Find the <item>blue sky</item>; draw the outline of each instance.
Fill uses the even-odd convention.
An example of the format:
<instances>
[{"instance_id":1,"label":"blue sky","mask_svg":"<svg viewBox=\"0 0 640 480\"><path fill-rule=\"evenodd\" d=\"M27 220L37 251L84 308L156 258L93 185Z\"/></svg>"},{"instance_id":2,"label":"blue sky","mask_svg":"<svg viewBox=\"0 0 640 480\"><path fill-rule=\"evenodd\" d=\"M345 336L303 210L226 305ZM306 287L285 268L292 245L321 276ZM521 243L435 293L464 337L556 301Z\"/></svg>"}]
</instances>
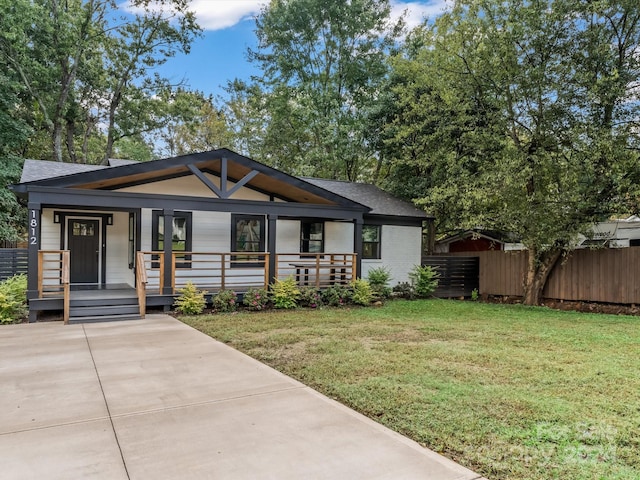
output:
<instances>
[{"instance_id":1,"label":"blue sky","mask_svg":"<svg viewBox=\"0 0 640 480\"><path fill-rule=\"evenodd\" d=\"M169 60L158 72L176 82L184 79L190 88L202 91L206 94L223 94L222 87L230 80L236 78L247 79L253 74L259 73L247 60L247 47L256 47L255 26L254 19L267 0L190 0L190 7L195 12L198 22L204 30L203 36L195 41L189 55L181 55ZM441 12L445 7L447 0L391 0L392 8L392 16L397 16L408 8L407 22L410 27L416 25L426 16L431 18Z\"/></svg>"}]
</instances>

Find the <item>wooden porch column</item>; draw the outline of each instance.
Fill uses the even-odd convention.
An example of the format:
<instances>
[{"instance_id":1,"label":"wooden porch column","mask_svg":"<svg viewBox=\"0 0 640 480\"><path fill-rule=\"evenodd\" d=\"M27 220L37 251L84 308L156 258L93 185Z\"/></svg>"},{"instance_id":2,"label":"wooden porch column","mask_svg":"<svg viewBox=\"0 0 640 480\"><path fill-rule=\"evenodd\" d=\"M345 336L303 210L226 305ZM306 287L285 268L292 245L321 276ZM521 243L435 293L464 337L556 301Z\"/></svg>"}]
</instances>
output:
<instances>
[{"instance_id":1,"label":"wooden porch column","mask_svg":"<svg viewBox=\"0 0 640 480\"><path fill-rule=\"evenodd\" d=\"M269 263L268 267L269 275L269 282L270 284L274 282L276 278L277 271L277 267L276 263L277 259L276 252L276 228L278 215L270 214L268 216L268 230L267 237L268 235L267 249L269 253Z\"/></svg>"},{"instance_id":2,"label":"wooden porch column","mask_svg":"<svg viewBox=\"0 0 640 480\"><path fill-rule=\"evenodd\" d=\"M28 300L38 298L39 295L38 284L39 269L38 266L38 252L41 247L41 205L38 203L30 203L28 205L28 223L27 227L28 235L28 273L27 296ZM37 312L29 309L29 323L37 322Z\"/></svg>"},{"instance_id":3,"label":"wooden porch column","mask_svg":"<svg viewBox=\"0 0 640 480\"><path fill-rule=\"evenodd\" d=\"M361 268L362 264L363 242L362 234L363 228L363 221L362 216L358 218L354 219L354 248L353 250L356 254L356 278L360 278L362 273L362 269Z\"/></svg>"},{"instance_id":4,"label":"wooden porch column","mask_svg":"<svg viewBox=\"0 0 640 480\"><path fill-rule=\"evenodd\" d=\"M163 288L162 294L166 294L170 295L173 294L172 286L173 270L172 253L173 219L174 209L163 209L163 216L164 228L163 237L164 265Z\"/></svg>"}]
</instances>

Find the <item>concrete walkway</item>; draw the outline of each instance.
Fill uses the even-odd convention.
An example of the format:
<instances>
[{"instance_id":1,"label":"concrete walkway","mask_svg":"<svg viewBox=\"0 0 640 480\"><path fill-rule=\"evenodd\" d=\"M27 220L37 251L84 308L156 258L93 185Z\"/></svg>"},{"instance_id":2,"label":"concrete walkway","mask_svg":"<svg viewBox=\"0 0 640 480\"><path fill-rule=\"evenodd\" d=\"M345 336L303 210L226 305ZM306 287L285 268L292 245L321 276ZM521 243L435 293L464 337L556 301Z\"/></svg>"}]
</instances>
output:
<instances>
[{"instance_id":1,"label":"concrete walkway","mask_svg":"<svg viewBox=\"0 0 640 480\"><path fill-rule=\"evenodd\" d=\"M58 322L0 327L0 476L4 479L247 479L400 479L469 480L481 477L364 417L292 379L212 339L166 315L149 315L146 320L65 326Z\"/></svg>"}]
</instances>

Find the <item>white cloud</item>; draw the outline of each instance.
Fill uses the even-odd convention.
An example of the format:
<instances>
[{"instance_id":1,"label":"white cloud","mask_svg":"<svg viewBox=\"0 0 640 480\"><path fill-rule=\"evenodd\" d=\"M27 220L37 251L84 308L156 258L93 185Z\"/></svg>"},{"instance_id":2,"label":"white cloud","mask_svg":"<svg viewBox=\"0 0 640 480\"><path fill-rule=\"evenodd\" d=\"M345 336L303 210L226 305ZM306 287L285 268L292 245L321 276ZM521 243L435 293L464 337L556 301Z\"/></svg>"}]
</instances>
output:
<instances>
[{"instance_id":1,"label":"white cloud","mask_svg":"<svg viewBox=\"0 0 640 480\"><path fill-rule=\"evenodd\" d=\"M220 30L231 27L243 21L255 18L259 13L261 8L268 3L268 0L191 0L189 7L195 14L199 25L205 30ZM450 0L419 0L406 2L399 0L391 0L391 19L397 19L405 10L409 11L406 17L406 24L410 29L420 24L425 17L433 18L443 12ZM131 6L130 2L126 2L119 7L131 13L140 13L141 9ZM152 9L155 3L151 1L150 4ZM167 10L165 5L162 9Z\"/></svg>"},{"instance_id":2,"label":"white cloud","mask_svg":"<svg viewBox=\"0 0 640 480\"><path fill-rule=\"evenodd\" d=\"M407 12L405 19L407 26L410 30L418 26L427 17L431 20L445 11L451 3L450 0L436 0L414 1L405 2L398 0L391 0L391 18L395 20L401 16L406 10Z\"/></svg>"},{"instance_id":3,"label":"white cloud","mask_svg":"<svg viewBox=\"0 0 640 480\"><path fill-rule=\"evenodd\" d=\"M262 6L266 4L267 0L192 0L190 3L190 9L195 12L197 21L204 30L218 30L231 27L245 20L252 19L258 14Z\"/></svg>"},{"instance_id":4,"label":"white cloud","mask_svg":"<svg viewBox=\"0 0 640 480\"><path fill-rule=\"evenodd\" d=\"M194 12L198 23L204 30L220 30L231 27L245 20L253 19L259 12L262 6L268 2L268 0L191 0L189 3L189 9ZM119 6L121 9L133 14L139 14L143 12L144 8L131 5L131 1L127 1ZM171 9L166 5L162 5L158 2L152 0L147 7L150 10L157 10L169 13Z\"/></svg>"}]
</instances>

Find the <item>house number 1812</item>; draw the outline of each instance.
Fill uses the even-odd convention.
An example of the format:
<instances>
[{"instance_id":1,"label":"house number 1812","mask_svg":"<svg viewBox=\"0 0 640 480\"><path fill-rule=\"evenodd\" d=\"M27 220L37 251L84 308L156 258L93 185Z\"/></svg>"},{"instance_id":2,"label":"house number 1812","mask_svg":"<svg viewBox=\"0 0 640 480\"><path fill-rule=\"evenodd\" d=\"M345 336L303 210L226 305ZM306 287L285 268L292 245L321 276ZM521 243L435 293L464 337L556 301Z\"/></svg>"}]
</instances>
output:
<instances>
[{"instance_id":1,"label":"house number 1812","mask_svg":"<svg viewBox=\"0 0 640 480\"><path fill-rule=\"evenodd\" d=\"M38 220L37 215L37 210L30 210L29 229L30 234L29 239L29 244L33 245L37 245Z\"/></svg>"}]
</instances>

